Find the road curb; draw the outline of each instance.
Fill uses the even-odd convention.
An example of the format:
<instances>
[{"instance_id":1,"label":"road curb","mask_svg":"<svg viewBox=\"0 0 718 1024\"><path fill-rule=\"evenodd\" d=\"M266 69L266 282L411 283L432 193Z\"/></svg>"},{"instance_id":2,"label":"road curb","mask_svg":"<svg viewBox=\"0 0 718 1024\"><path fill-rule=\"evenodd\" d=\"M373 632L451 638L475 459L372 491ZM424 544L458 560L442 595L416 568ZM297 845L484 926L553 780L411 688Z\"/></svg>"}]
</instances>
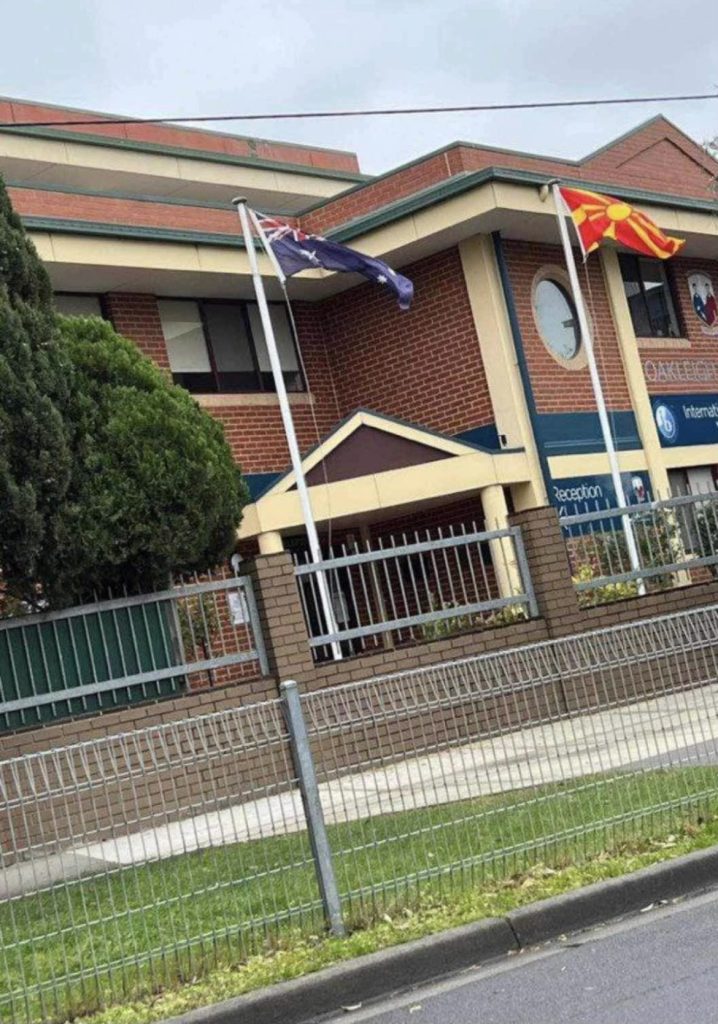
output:
<instances>
[{"instance_id":1,"label":"road curb","mask_svg":"<svg viewBox=\"0 0 718 1024\"><path fill-rule=\"evenodd\" d=\"M718 847L700 851L523 907L502 918L487 919L351 960L312 974L177 1017L164 1024L235 1024L244 1020L256 1024L300 1024L342 1008L392 994L545 941L622 917L664 900L696 894L718 885Z\"/></svg>"},{"instance_id":2,"label":"road curb","mask_svg":"<svg viewBox=\"0 0 718 1024\"><path fill-rule=\"evenodd\" d=\"M636 912L657 902L696 893L718 884L718 847L694 853L645 868L628 875L599 882L510 912L507 917L521 948L543 942L568 932L574 932Z\"/></svg>"}]
</instances>

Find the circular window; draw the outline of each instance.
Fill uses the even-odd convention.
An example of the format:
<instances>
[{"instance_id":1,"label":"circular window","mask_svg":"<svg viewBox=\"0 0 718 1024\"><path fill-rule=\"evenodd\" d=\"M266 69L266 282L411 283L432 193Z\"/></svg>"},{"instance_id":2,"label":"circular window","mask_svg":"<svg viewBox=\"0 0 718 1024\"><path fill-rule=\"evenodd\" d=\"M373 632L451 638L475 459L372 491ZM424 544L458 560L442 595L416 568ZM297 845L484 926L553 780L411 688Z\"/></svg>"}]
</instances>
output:
<instances>
[{"instance_id":1,"label":"circular window","mask_svg":"<svg viewBox=\"0 0 718 1024\"><path fill-rule=\"evenodd\" d=\"M580 332L576 310L569 293L563 285L550 278L544 278L537 283L534 292L534 310L539 331L544 342L553 355L563 361L571 360L577 355L580 347Z\"/></svg>"}]
</instances>

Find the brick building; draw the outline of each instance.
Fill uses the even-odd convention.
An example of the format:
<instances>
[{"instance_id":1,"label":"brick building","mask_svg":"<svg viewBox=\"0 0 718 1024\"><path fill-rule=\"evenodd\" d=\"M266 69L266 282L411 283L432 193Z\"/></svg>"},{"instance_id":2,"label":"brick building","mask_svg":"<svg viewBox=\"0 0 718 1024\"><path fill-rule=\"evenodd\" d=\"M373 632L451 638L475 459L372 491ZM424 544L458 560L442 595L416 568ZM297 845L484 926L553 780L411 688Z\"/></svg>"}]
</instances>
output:
<instances>
[{"instance_id":1,"label":"brick building","mask_svg":"<svg viewBox=\"0 0 718 1024\"><path fill-rule=\"evenodd\" d=\"M388 260L414 281L416 298L410 312L399 312L390 294L352 277L310 270L290 281L301 359L267 259L261 257L318 527L376 537L387 532L469 522L503 524L508 513L551 503L573 510L587 502L614 498L585 358L577 331L552 204L541 200L540 187L553 178L609 192L638 206L668 231L688 240L681 256L664 265L605 248L580 270L620 463L635 489L661 494L714 488L718 457L718 314L712 320L713 286L718 283L718 241L714 184L718 163L662 116L652 119L577 162L457 142L377 177L361 175L355 154L162 125L126 125L98 115L99 125L51 124L88 118L86 112L0 98L0 172L50 274L61 311L105 315L218 418L251 485L253 500L241 524L241 551L272 553L299 541L302 521L243 246L231 200L239 192L254 206Z\"/></svg>"}]
</instances>

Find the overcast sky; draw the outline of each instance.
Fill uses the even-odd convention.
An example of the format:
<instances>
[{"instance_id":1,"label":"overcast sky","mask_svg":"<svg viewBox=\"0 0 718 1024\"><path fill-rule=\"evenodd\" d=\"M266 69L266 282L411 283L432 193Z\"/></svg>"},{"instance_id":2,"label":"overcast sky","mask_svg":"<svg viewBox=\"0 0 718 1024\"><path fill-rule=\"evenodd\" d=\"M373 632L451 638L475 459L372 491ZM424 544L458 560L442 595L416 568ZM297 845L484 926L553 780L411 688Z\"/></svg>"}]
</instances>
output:
<instances>
[{"instance_id":1,"label":"overcast sky","mask_svg":"<svg viewBox=\"0 0 718 1024\"><path fill-rule=\"evenodd\" d=\"M503 102L672 93L718 91L718 21L710 3L687 0L603 0L602 4L577 0L258 0L2 0L4 30L0 94L140 116ZM682 104L582 110L284 122L233 123L228 131L357 150L363 170L374 174L458 138L568 157L580 156L661 110L701 143L718 132L718 100Z\"/></svg>"}]
</instances>

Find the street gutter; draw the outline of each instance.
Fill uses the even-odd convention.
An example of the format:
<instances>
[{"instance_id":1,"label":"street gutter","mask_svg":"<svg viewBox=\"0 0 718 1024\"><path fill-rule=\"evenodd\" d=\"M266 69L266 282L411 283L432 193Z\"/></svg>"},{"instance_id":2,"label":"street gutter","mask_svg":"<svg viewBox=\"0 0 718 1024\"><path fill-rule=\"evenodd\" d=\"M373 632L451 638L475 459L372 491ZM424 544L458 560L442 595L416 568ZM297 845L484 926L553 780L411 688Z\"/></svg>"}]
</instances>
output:
<instances>
[{"instance_id":1,"label":"street gutter","mask_svg":"<svg viewBox=\"0 0 718 1024\"><path fill-rule=\"evenodd\" d=\"M620 878L606 880L517 909L502 918L489 918L341 963L318 972L173 1018L164 1024L301 1024L348 1007L387 997L556 938L630 915L675 899L701 893L718 885L718 846L645 868Z\"/></svg>"}]
</instances>

